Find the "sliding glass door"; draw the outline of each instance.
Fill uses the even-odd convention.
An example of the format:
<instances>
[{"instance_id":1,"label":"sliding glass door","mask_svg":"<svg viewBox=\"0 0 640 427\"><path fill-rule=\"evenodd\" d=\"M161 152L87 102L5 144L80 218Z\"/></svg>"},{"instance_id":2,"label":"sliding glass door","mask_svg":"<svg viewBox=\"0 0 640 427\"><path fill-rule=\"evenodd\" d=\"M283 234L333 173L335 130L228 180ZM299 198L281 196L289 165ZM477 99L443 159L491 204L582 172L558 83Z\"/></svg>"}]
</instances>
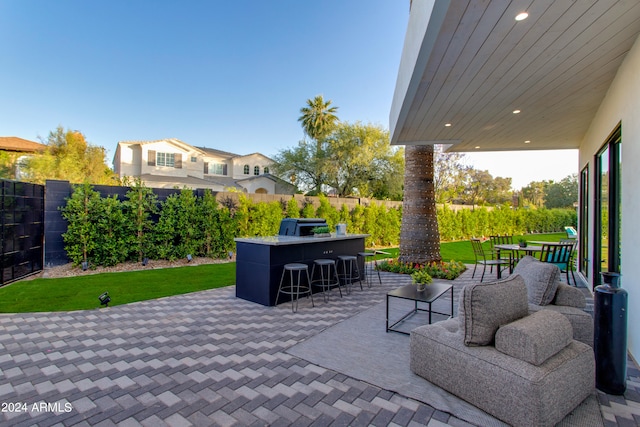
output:
<instances>
[{"instance_id":1,"label":"sliding glass door","mask_svg":"<svg viewBox=\"0 0 640 427\"><path fill-rule=\"evenodd\" d=\"M595 157L596 172L595 177L595 209L593 269L593 282L595 287L600 284L600 271L621 272L621 171L622 167L621 160L621 127L619 126Z\"/></svg>"},{"instance_id":2,"label":"sliding glass door","mask_svg":"<svg viewBox=\"0 0 640 427\"><path fill-rule=\"evenodd\" d=\"M589 167L588 165L580 172L579 195L579 203L580 209L578 213L579 215L579 260L578 269L587 279L589 276L589 260L588 251L590 238L589 240Z\"/></svg>"}]
</instances>

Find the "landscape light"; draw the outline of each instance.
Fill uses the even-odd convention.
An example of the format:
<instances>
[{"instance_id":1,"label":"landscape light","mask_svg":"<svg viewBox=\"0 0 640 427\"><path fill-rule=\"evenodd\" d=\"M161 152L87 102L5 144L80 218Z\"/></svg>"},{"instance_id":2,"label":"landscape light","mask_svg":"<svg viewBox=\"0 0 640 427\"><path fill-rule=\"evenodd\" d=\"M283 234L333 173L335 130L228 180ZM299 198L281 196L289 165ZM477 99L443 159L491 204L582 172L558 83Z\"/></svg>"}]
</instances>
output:
<instances>
[{"instance_id":1,"label":"landscape light","mask_svg":"<svg viewBox=\"0 0 640 427\"><path fill-rule=\"evenodd\" d=\"M105 292L98 297L101 305L108 307L108 305L111 300L110 296L109 296L108 292Z\"/></svg>"}]
</instances>

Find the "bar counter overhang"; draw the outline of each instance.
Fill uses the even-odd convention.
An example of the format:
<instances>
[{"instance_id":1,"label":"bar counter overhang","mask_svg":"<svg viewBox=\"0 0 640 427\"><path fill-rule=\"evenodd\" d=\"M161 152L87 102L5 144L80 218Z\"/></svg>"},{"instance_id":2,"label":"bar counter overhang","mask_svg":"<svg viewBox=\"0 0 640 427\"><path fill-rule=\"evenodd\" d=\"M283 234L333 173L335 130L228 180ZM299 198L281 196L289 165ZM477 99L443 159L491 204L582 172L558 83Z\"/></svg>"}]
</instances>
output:
<instances>
[{"instance_id":1,"label":"bar counter overhang","mask_svg":"<svg viewBox=\"0 0 640 427\"><path fill-rule=\"evenodd\" d=\"M297 262L309 265L309 274L311 274L314 259L335 259L340 255L356 255L364 250L364 243L369 234L353 234L337 235L333 232L330 237L301 236L271 236L248 238L236 238L236 296L240 298L267 306L274 306L283 269L285 264ZM279 303L289 300L281 297ZM359 267L362 272L363 265L359 262Z\"/></svg>"}]
</instances>

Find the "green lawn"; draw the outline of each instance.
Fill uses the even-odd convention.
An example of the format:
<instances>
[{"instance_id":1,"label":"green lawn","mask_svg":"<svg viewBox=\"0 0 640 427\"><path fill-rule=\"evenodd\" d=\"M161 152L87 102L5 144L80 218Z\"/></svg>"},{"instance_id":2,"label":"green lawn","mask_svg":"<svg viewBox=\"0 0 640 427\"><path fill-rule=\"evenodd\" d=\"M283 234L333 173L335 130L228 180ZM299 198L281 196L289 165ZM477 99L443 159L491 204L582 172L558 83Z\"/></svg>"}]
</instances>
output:
<instances>
[{"instance_id":1,"label":"green lawn","mask_svg":"<svg viewBox=\"0 0 640 427\"><path fill-rule=\"evenodd\" d=\"M235 263L213 264L117 273L106 273L66 278L25 280L0 288L0 313L60 311L94 309L100 307L98 296L107 291L112 299L111 306L228 286L235 284Z\"/></svg>"},{"instance_id":2,"label":"green lawn","mask_svg":"<svg viewBox=\"0 0 640 427\"><path fill-rule=\"evenodd\" d=\"M110 305L118 305L233 285L235 284L235 263L205 265L115 273L108 273L66 278L25 280L0 288L0 313L35 312L65 311L95 309L100 307L98 296L107 291L112 299ZM445 242L441 244L441 254L444 261L456 260L468 264L474 264L475 260L469 240L457 242ZM563 233L529 235L524 237L529 241L558 241L566 235ZM385 254L376 255L377 259L398 257L399 248L384 248ZM488 248L490 242L485 242Z\"/></svg>"}]
</instances>

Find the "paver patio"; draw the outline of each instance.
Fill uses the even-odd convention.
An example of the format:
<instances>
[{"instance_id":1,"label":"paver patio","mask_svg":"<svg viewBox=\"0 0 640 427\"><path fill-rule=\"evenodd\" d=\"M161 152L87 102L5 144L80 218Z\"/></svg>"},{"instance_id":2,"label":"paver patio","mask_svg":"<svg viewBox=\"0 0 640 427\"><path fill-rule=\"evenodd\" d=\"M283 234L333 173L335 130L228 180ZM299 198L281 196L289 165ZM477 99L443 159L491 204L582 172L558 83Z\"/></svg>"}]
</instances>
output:
<instances>
[{"instance_id":1,"label":"paver patio","mask_svg":"<svg viewBox=\"0 0 640 427\"><path fill-rule=\"evenodd\" d=\"M22 426L153 426L334 425L465 426L466 422L424 404L313 364L285 353L288 348L336 323L383 301L387 291L409 282L411 277L381 272L383 284L339 298L335 289L328 303L317 297L314 309L306 299L301 300L298 313L293 314L286 303L276 307L266 307L236 298L234 287L213 290L91 311L0 315L0 401L3 405L0 415L0 424ZM630 361L628 369L628 384L625 396L598 395L606 425L640 425L640 386L637 367ZM459 289L471 280L471 269L454 282L456 303Z\"/></svg>"}]
</instances>

